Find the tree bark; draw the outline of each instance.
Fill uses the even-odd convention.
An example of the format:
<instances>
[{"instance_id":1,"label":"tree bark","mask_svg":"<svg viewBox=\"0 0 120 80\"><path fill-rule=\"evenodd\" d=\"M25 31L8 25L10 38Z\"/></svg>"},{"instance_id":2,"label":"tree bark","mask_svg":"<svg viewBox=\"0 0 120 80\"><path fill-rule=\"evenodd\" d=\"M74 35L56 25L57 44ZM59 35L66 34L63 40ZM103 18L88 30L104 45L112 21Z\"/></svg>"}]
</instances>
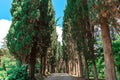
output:
<instances>
[{"instance_id":1,"label":"tree bark","mask_svg":"<svg viewBox=\"0 0 120 80\"><path fill-rule=\"evenodd\" d=\"M89 80L89 72L88 65L88 61L86 57L85 58L85 63L84 63L86 71L85 70L86 74L86 78L84 79Z\"/></svg>"},{"instance_id":2,"label":"tree bark","mask_svg":"<svg viewBox=\"0 0 120 80\"><path fill-rule=\"evenodd\" d=\"M77 70L78 66L77 68L78 64L79 63L75 63L75 68L74 72L75 76L77 73Z\"/></svg>"},{"instance_id":3,"label":"tree bark","mask_svg":"<svg viewBox=\"0 0 120 80\"><path fill-rule=\"evenodd\" d=\"M47 67L46 62L46 55L41 55L41 60L40 69L39 73L40 71L41 76L45 76L46 74L45 75L46 65Z\"/></svg>"},{"instance_id":4,"label":"tree bark","mask_svg":"<svg viewBox=\"0 0 120 80\"><path fill-rule=\"evenodd\" d=\"M43 68L43 74L45 77L46 73L45 75L46 67L46 54L43 59L44 59L43 62L43 66L42 64Z\"/></svg>"},{"instance_id":5,"label":"tree bark","mask_svg":"<svg viewBox=\"0 0 120 80\"><path fill-rule=\"evenodd\" d=\"M106 12L102 12L101 15L101 21L100 19L101 29L102 36L103 46L104 52L105 66L105 76L106 74L105 78L106 76L106 80L116 80L116 75L114 61L112 49L112 45L110 35L108 23L107 13Z\"/></svg>"},{"instance_id":6,"label":"tree bark","mask_svg":"<svg viewBox=\"0 0 120 80\"><path fill-rule=\"evenodd\" d=\"M31 50L30 57L30 76L31 80L35 80L35 76L34 73L35 75L35 70L36 58L37 51L36 47L37 43L36 45L37 42L35 42L34 41L33 46Z\"/></svg>"},{"instance_id":7,"label":"tree bark","mask_svg":"<svg viewBox=\"0 0 120 80\"><path fill-rule=\"evenodd\" d=\"M29 59L29 55L25 55L20 59L22 59L21 62L22 60L21 64L28 64Z\"/></svg>"},{"instance_id":8,"label":"tree bark","mask_svg":"<svg viewBox=\"0 0 120 80\"><path fill-rule=\"evenodd\" d=\"M41 56L40 62L41 60L40 69L40 74L42 77L43 73L43 57Z\"/></svg>"},{"instance_id":9,"label":"tree bark","mask_svg":"<svg viewBox=\"0 0 120 80\"><path fill-rule=\"evenodd\" d=\"M81 53L78 54L79 62L80 74L80 79L84 80L83 72L83 68L82 57Z\"/></svg>"},{"instance_id":10,"label":"tree bark","mask_svg":"<svg viewBox=\"0 0 120 80\"><path fill-rule=\"evenodd\" d=\"M66 67L66 73L69 73L69 61L67 60L65 61Z\"/></svg>"},{"instance_id":11,"label":"tree bark","mask_svg":"<svg viewBox=\"0 0 120 80\"><path fill-rule=\"evenodd\" d=\"M51 73L55 73L55 66L51 64Z\"/></svg>"},{"instance_id":12,"label":"tree bark","mask_svg":"<svg viewBox=\"0 0 120 80\"><path fill-rule=\"evenodd\" d=\"M98 75L95 61L94 48L94 41L93 43L94 39L94 26L90 26L89 30L90 29L88 36L89 34L88 38L89 36L89 42L87 43L90 43L89 48L90 54L92 58L93 56L92 60L92 64L94 73L94 79L97 80L98 80Z\"/></svg>"}]
</instances>

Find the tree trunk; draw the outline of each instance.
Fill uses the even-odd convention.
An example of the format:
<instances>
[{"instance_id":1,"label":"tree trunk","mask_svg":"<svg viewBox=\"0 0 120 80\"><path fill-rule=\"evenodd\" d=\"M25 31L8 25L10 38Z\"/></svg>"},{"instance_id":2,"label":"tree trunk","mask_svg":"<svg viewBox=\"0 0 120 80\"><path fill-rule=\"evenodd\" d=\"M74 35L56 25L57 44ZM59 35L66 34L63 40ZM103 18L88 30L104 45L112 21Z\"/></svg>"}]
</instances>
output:
<instances>
[{"instance_id":1,"label":"tree trunk","mask_svg":"<svg viewBox=\"0 0 120 80\"><path fill-rule=\"evenodd\" d=\"M27 55L25 55L23 56L21 62L22 60L22 64L28 64L29 58L29 56Z\"/></svg>"},{"instance_id":2,"label":"tree trunk","mask_svg":"<svg viewBox=\"0 0 120 80\"><path fill-rule=\"evenodd\" d=\"M84 63L86 71L85 70L86 74L86 78L84 79L89 80L89 72L88 65L88 61L86 57L85 58L85 63Z\"/></svg>"},{"instance_id":3,"label":"tree trunk","mask_svg":"<svg viewBox=\"0 0 120 80\"><path fill-rule=\"evenodd\" d=\"M98 80L98 76L97 71L95 60L92 60L93 69L94 73L94 79L97 80Z\"/></svg>"},{"instance_id":4,"label":"tree trunk","mask_svg":"<svg viewBox=\"0 0 120 80\"><path fill-rule=\"evenodd\" d=\"M78 66L77 68L78 64L79 63L75 63L75 68L74 73L76 76L77 72Z\"/></svg>"},{"instance_id":5,"label":"tree trunk","mask_svg":"<svg viewBox=\"0 0 120 80\"><path fill-rule=\"evenodd\" d=\"M65 61L66 65L66 73L69 73L69 61L67 60Z\"/></svg>"},{"instance_id":6,"label":"tree trunk","mask_svg":"<svg viewBox=\"0 0 120 80\"><path fill-rule=\"evenodd\" d=\"M45 76L46 74L45 73L47 64L46 66L46 56L44 55L42 55L41 58L40 71L39 71L41 75L41 76Z\"/></svg>"},{"instance_id":7,"label":"tree trunk","mask_svg":"<svg viewBox=\"0 0 120 80\"><path fill-rule=\"evenodd\" d=\"M40 62L41 60L40 64L41 62L40 67L40 71L39 72L42 77L43 71L43 57L41 56Z\"/></svg>"},{"instance_id":8,"label":"tree trunk","mask_svg":"<svg viewBox=\"0 0 120 80\"><path fill-rule=\"evenodd\" d=\"M45 76L46 64L46 54L43 59L44 59L43 62L43 66L42 64L43 68L43 75Z\"/></svg>"},{"instance_id":9,"label":"tree trunk","mask_svg":"<svg viewBox=\"0 0 120 80\"><path fill-rule=\"evenodd\" d=\"M104 52L105 66L105 70L106 80L116 80L116 75L114 61L112 49L112 45L110 35L109 29L107 15L106 17L107 13L105 12L100 13L102 14L101 17L101 21L100 19L101 25L101 30L102 36L103 46Z\"/></svg>"},{"instance_id":10,"label":"tree trunk","mask_svg":"<svg viewBox=\"0 0 120 80\"><path fill-rule=\"evenodd\" d=\"M90 43L89 48L90 54L92 58L93 56L92 60L92 64L94 73L94 79L97 80L98 80L98 75L95 61L94 48L94 41L93 43L94 39L94 26L92 26L88 29L90 29L88 36L89 34L88 38L89 36L89 42L87 43Z\"/></svg>"},{"instance_id":11,"label":"tree trunk","mask_svg":"<svg viewBox=\"0 0 120 80\"><path fill-rule=\"evenodd\" d=\"M35 70L36 58L37 51L36 46L36 42L34 42L33 45L30 55L30 76L31 80L35 80L35 76L34 73L35 75Z\"/></svg>"},{"instance_id":12,"label":"tree trunk","mask_svg":"<svg viewBox=\"0 0 120 80\"><path fill-rule=\"evenodd\" d=\"M83 68L82 57L81 53L78 54L79 59L79 63L80 73L80 79L84 80L83 72Z\"/></svg>"},{"instance_id":13,"label":"tree trunk","mask_svg":"<svg viewBox=\"0 0 120 80\"><path fill-rule=\"evenodd\" d=\"M55 66L51 64L51 73L55 73Z\"/></svg>"}]
</instances>

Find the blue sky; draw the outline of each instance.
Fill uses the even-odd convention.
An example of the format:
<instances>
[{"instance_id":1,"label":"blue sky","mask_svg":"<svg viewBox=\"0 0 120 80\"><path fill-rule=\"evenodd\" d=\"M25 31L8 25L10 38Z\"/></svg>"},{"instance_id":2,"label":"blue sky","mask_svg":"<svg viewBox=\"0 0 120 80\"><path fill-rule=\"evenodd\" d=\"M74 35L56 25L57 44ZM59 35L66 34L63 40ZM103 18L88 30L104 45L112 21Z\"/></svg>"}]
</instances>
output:
<instances>
[{"instance_id":1,"label":"blue sky","mask_svg":"<svg viewBox=\"0 0 120 80\"><path fill-rule=\"evenodd\" d=\"M10 9L12 0L0 0L0 19L4 19L11 20L11 18Z\"/></svg>"},{"instance_id":2,"label":"blue sky","mask_svg":"<svg viewBox=\"0 0 120 80\"><path fill-rule=\"evenodd\" d=\"M11 6L12 0L0 0L0 19L4 19L11 20L10 8ZM53 1L53 5L56 13L55 18L56 16L56 19L60 17L61 17L59 21L58 20L58 25L61 26L62 26L62 20L64 12L64 9L66 4L66 0L51 0Z\"/></svg>"},{"instance_id":3,"label":"blue sky","mask_svg":"<svg viewBox=\"0 0 120 80\"><path fill-rule=\"evenodd\" d=\"M58 25L61 26L62 26L62 22L64 13L64 11L66 4L66 0L53 0L53 5L56 13L55 17L56 15L56 19L60 17L59 22L58 20Z\"/></svg>"},{"instance_id":4,"label":"blue sky","mask_svg":"<svg viewBox=\"0 0 120 80\"><path fill-rule=\"evenodd\" d=\"M10 11L12 0L0 0L0 48L2 44L1 42L3 42L3 38L5 38L6 34L7 34L11 24L12 23L11 20L12 19ZM58 22L58 26L56 27L58 36L58 41L62 42L62 24L64 12L65 7L66 3L66 0L52 0L53 2L53 4L56 15L55 14L56 19L60 17L59 21Z\"/></svg>"}]
</instances>

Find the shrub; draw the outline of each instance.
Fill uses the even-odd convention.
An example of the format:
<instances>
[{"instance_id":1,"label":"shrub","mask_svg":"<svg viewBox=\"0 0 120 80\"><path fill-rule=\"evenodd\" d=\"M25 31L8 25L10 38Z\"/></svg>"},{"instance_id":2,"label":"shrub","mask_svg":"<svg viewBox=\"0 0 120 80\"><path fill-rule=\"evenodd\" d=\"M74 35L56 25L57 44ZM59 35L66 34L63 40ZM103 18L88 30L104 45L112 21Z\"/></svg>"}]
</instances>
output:
<instances>
[{"instance_id":1,"label":"shrub","mask_svg":"<svg viewBox=\"0 0 120 80\"><path fill-rule=\"evenodd\" d=\"M8 77L8 80L30 80L30 78L27 72L27 69L28 65L22 65L21 67L17 67L8 71L7 73Z\"/></svg>"}]
</instances>

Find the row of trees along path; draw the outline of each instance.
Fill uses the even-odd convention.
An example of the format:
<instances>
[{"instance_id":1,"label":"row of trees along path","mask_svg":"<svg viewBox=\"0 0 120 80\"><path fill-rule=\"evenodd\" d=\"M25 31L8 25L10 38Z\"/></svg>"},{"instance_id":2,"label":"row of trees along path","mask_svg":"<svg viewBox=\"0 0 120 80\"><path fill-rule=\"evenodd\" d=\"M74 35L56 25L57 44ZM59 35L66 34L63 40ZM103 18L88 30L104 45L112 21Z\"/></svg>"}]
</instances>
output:
<instances>
[{"instance_id":1,"label":"row of trees along path","mask_svg":"<svg viewBox=\"0 0 120 80\"><path fill-rule=\"evenodd\" d=\"M67 0L67 5L65 11L63 25L63 53L68 56L65 58L66 66L66 70L68 70L68 68L67 64L69 63L70 53L73 48L70 45L76 44L77 46L79 61L80 71L80 76L82 79L85 78L88 80L89 80L89 76L88 61L91 61L93 65L94 72L94 76L95 80L98 80L97 70L95 61L94 48L94 28L96 24L99 28L99 24L100 26L102 35L103 47L104 51L105 67L105 79L108 80L116 80L116 75L114 61L112 49L112 45L110 35L109 25L110 27L111 23L114 24L115 27L113 28L118 29L118 24L115 19L120 17L119 10L116 8L118 7L120 2L119 1L109 0L96 0L98 1L90 0L92 1L84 0L74 0L76 1L71 0ZM84 64L86 71L86 76L83 75L83 62L82 55L84 58ZM72 42L74 43L71 43Z\"/></svg>"},{"instance_id":2,"label":"row of trees along path","mask_svg":"<svg viewBox=\"0 0 120 80\"><path fill-rule=\"evenodd\" d=\"M63 72L68 73L73 75L74 73L79 75L79 79L77 80L82 80L86 79L89 80L89 71L88 62L92 62L94 73L94 80L98 80L98 77L96 65L96 60L95 62L96 57L94 53L95 35L94 37L95 31L94 32L95 25L100 26L102 35L103 47L104 51L105 69L105 79L108 80L116 80L116 75L114 61L112 49L112 44L111 42L109 26L113 24L114 24L116 31L119 31L117 23L116 18L120 18L119 11L120 1L118 0L67 0L67 4L64 12L63 25L63 42L61 47L61 45L57 40L55 14L52 3L52 0L13 0L12 5L11 11L12 19L12 24L10 28L9 32L7 35L7 45L10 52L18 61L20 66L23 64L29 64L29 71L31 80L35 80L36 69L35 65L39 62L40 67L38 71L40 76L44 76L49 73L48 72L52 73L59 72ZM84 67L85 69L85 74L87 75L84 75Z\"/></svg>"}]
</instances>

